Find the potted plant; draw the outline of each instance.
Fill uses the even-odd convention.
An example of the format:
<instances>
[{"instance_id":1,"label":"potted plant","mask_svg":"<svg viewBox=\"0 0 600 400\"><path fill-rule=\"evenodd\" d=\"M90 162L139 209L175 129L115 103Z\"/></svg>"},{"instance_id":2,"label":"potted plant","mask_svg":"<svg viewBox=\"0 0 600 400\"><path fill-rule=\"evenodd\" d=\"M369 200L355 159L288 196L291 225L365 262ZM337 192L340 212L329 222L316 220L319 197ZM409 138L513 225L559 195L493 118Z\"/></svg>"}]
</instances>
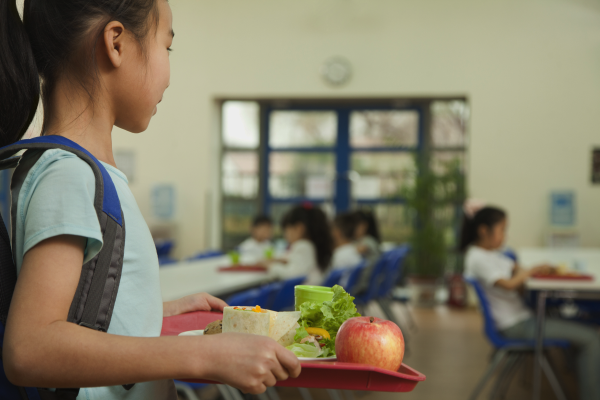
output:
<instances>
[{"instance_id":1,"label":"potted plant","mask_svg":"<svg viewBox=\"0 0 600 400\"><path fill-rule=\"evenodd\" d=\"M408 259L408 281L412 287L413 299L417 305L435 305L435 295L445 271L458 269L460 264L455 248L455 239L458 235L458 223L460 219L461 207L465 197L465 178L461 168L459 159L452 159L448 161L440 161L436 165L432 165L430 157L422 155L414 160L417 167L413 182L402 187L402 195L406 202L407 219L412 223L413 229L409 237L411 252Z\"/></svg>"}]
</instances>

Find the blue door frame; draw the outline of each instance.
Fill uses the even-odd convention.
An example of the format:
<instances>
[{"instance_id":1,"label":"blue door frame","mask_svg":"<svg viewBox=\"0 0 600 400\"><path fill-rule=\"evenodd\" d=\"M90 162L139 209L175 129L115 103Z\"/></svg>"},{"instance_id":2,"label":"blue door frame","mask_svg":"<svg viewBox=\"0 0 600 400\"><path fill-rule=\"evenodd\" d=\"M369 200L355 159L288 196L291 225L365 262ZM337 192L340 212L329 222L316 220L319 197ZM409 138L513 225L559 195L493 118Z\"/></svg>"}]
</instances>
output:
<instances>
[{"instance_id":1,"label":"blue door frame","mask_svg":"<svg viewBox=\"0 0 600 400\"><path fill-rule=\"evenodd\" d=\"M402 108L392 107L297 107L267 107L265 114L266 119L265 124L266 135L262 137L265 139L264 150L261 155L263 168L261 178L263 182L261 196L263 200L262 209L263 213L270 214L271 205L278 203L296 203L309 202L317 204L325 203L330 200L325 198L319 199L301 197L275 198L271 196L269 185L269 173L270 153L275 152L306 153L332 153L335 157L335 190L333 200L333 204L337 213L349 210L352 204L351 195L351 186L349 176L351 169L351 156L353 152L407 152L420 153L424 147L423 114L422 110L419 106ZM353 148L350 144L350 116L353 111L416 111L418 115L418 141L416 147L369 147ZM272 148L269 143L270 131L270 116L273 111L334 111L337 116L337 134L336 145L329 147L312 147ZM383 203L403 203L403 198L381 198L380 199L356 200L357 204L372 205Z\"/></svg>"}]
</instances>

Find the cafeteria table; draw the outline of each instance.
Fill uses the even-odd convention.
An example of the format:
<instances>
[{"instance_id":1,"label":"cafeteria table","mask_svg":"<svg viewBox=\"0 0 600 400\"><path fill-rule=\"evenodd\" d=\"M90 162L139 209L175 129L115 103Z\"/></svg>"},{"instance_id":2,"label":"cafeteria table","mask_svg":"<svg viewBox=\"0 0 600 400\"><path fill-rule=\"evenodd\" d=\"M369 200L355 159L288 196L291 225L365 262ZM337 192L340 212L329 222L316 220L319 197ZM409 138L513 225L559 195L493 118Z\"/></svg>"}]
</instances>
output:
<instances>
[{"instance_id":1,"label":"cafeteria table","mask_svg":"<svg viewBox=\"0 0 600 400\"><path fill-rule=\"evenodd\" d=\"M187 295L202 292L206 292L218 297L227 295L234 292L257 286L275 278L267 272L220 272L219 267L232 265L228 256L220 256L206 259L190 261L184 261L162 267L159 270L162 297L163 301L175 300Z\"/></svg>"},{"instance_id":2,"label":"cafeteria table","mask_svg":"<svg viewBox=\"0 0 600 400\"><path fill-rule=\"evenodd\" d=\"M536 346L535 353L533 388L533 399L538 400L540 397L542 364L544 359L542 343L545 322L546 302L547 298L577 299L600 300L600 249L559 249L537 248L526 248L518 251L519 261L521 265L527 268L546 263L557 265L563 264L574 270L578 270L582 273L593 276L594 280L586 281L529 278L525 285L526 289L537 294L536 330L535 339ZM555 393L562 394L562 398L566 399L557 382L550 382L554 387Z\"/></svg>"}]
</instances>

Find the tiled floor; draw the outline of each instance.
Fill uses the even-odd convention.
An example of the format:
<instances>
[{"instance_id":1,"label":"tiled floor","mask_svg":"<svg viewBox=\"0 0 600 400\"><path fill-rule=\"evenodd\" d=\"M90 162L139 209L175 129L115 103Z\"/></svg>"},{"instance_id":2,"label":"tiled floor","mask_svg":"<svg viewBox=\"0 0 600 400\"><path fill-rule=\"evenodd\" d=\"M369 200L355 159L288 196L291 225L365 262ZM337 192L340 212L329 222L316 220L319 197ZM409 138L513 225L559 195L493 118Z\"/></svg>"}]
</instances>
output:
<instances>
[{"instance_id":1,"label":"tiled floor","mask_svg":"<svg viewBox=\"0 0 600 400\"><path fill-rule=\"evenodd\" d=\"M431 400L435 399L452 400L466 400L488 365L491 348L483 336L481 318L477 310L456 310L441 306L436 308L422 309L412 309L418 327L417 331L407 336L410 351L405 358L405 363L427 375L427 380L419 384L412 393L400 393L354 392L353 397L357 400L386 400L390 399L409 400ZM507 398L511 400L531 399L531 361L518 371L510 386ZM559 372L567 390L568 399L576 399L573 376L562 367ZM280 399L302 399L296 389L277 388ZM332 399L325 390L311 390L311 394L315 400ZM547 400L555 399L547 384L543 386L542 399ZM377 307L371 307L368 311L371 315L379 316ZM488 399L490 387L479 398ZM555 359L562 360L561 353ZM401 312L400 308L394 309Z\"/></svg>"}]
</instances>

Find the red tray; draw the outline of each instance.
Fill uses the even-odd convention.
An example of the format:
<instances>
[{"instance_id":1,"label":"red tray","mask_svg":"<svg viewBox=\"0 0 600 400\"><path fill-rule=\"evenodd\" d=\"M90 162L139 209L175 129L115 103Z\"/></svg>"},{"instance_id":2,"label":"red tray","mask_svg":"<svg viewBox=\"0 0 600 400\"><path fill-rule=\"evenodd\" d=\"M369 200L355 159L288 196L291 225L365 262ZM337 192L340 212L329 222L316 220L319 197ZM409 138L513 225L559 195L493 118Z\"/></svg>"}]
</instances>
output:
<instances>
[{"instance_id":1,"label":"red tray","mask_svg":"<svg viewBox=\"0 0 600 400\"><path fill-rule=\"evenodd\" d=\"M582 281L593 281L594 277L590 275L551 275L535 274L531 276L536 279L557 280Z\"/></svg>"},{"instance_id":2,"label":"red tray","mask_svg":"<svg viewBox=\"0 0 600 400\"><path fill-rule=\"evenodd\" d=\"M238 265L234 266L223 266L218 268L219 272L266 272L267 270L268 269L264 266L256 265Z\"/></svg>"},{"instance_id":3,"label":"red tray","mask_svg":"<svg viewBox=\"0 0 600 400\"><path fill-rule=\"evenodd\" d=\"M411 392L418 383L427 379L424 375L403 363L398 372L394 372L362 364L320 361L322 362L302 362L302 372L298 378L278 382L276 386L352 390L394 392ZM176 316L163 318L162 336L173 336L185 331L202 329L209 323L222 318L222 314L218 312L195 312ZM198 383L218 383L213 381L186 379L183 381Z\"/></svg>"}]
</instances>

